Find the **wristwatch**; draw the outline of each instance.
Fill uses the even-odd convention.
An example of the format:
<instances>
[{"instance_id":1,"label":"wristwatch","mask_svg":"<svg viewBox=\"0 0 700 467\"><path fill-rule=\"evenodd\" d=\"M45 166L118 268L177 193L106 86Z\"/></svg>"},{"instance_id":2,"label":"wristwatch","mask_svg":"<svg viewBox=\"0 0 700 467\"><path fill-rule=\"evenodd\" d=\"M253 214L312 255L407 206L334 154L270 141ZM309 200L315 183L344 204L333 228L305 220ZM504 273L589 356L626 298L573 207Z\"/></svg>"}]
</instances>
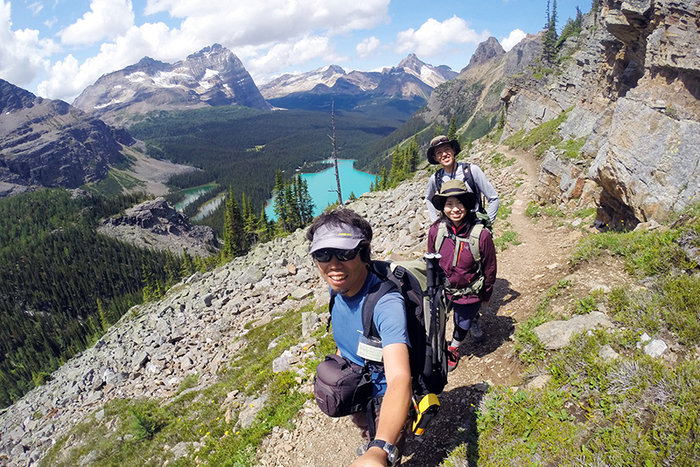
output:
<instances>
[{"instance_id":1,"label":"wristwatch","mask_svg":"<svg viewBox=\"0 0 700 467\"><path fill-rule=\"evenodd\" d=\"M382 440L375 439L368 444L368 449L372 447L379 447L387 453L387 466L392 467L397 459L397 448L389 442Z\"/></svg>"}]
</instances>

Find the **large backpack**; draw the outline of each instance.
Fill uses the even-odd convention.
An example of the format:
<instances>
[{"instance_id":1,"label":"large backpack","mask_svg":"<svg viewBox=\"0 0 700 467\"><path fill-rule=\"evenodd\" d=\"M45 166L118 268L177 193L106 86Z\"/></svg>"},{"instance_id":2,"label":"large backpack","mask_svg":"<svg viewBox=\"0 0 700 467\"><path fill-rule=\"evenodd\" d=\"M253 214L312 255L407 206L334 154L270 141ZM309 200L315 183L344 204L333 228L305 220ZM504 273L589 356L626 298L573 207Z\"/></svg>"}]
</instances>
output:
<instances>
[{"instance_id":1,"label":"large backpack","mask_svg":"<svg viewBox=\"0 0 700 467\"><path fill-rule=\"evenodd\" d=\"M461 243L468 243L471 253L478 268L475 280L470 283L468 287L459 289L446 286L445 290L451 294L453 300L458 297L469 295L478 295L482 289L485 282L479 244L481 234L485 226L477 221L472 228L467 238L457 236L451 232L449 232L445 223L440 224L435 240L434 247L434 252L439 253L445 238L450 238L454 240L455 244L455 250L453 256L453 268L457 264Z\"/></svg>"},{"instance_id":2,"label":"large backpack","mask_svg":"<svg viewBox=\"0 0 700 467\"><path fill-rule=\"evenodd\" d=\"M431 304L427 298L428 282L425 261L404 261L400 262L372 261L369 268L381 281L378 286L372 289L365 298L362 311L363 331L364 337L379 343L379 335L373 321L374 309L380 298L389 292L398 291L405 300L407 328L410 345L409 353L413 394L419 396L442 393L447 381L447 343L445 339L446 318L444 305L438 306L442 296L438 294ZM336 294L332 292L329 308L332 320L332 310ZM373 361L374 365L381 364Z\"/></svg>"},{"instance_id":3,"label":"large backpack","mask_svg":"<svg viewBox=\"0 0 700 467\"><path fill-rule=\"evenodd\" d=\"M477 197L479 204L479 208L476 213L478 221L491 231L492 231L492 223L484 207L484 202L481 190L479 189L474 180L469 162L465 163L457 163L464 166L464 182ZM435 172L436 193L440 193L443 182L443 178L445 173L445 168L441 168Z\"/></svg>"}]
</instances>

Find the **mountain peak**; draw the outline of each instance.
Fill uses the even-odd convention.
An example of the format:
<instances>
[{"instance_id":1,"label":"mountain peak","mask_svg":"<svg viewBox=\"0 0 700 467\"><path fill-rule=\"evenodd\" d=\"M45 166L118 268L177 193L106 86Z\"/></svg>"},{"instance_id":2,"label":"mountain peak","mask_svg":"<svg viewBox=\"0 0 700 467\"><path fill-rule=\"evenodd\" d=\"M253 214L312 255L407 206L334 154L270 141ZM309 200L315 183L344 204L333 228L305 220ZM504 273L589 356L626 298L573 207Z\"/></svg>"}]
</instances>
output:
<instances>
[{"instance_id":1,"label":"mountain peak","mask_svg":"<svg viewBox=\"0 0 700 467\"><path fill-rule=\"evenodd\" d=\"M136 64L102 77L95 84L88 86L74 102L74 105L84 111L97 116L109 122L117 118L116 114L137 114L155 110L176 110L206 106L231 105L240 105L263 110L270 109L240 59L227 48L219 44L214 44L200 50L173 64L165 63L146 57Z\"/></svg>"},{"instance_id":2,"label":"mountain peak","mask_svg":"<svg viewBox=\"0 0 700 467\"><path fill-rule=\"evenodd\" d=\"M206 58L217 55L222 54L229 54L234 55L228 48L222 46L221 44L216 43L212 45L205 47L198 51L194 53L187 56L186 59L197 59Z\"/></svg>"},{"instance_id":3,"label":"mountain peak","mask_svg":"<svg viewBox=\"0 0 700 467\"><path fill-rule=\"evenodd\" d=\"M427 65L419 59L414 53L411 53L399 63L398 68L420 69L420 67Z\"/></svg>"},{"instance_id":4,"label":"mountain peak","mask_svg":"<svg viewBox=\"0 0 700 467\"><path fill-rule=\"evenodd\" d=\"M498 56L505 55L505 51L501 45L495 37L491 36L485 41L480 43L472 56L468 65L463 71L470 67L479 65L485 63Z\"/></svg>"}]
</instances>

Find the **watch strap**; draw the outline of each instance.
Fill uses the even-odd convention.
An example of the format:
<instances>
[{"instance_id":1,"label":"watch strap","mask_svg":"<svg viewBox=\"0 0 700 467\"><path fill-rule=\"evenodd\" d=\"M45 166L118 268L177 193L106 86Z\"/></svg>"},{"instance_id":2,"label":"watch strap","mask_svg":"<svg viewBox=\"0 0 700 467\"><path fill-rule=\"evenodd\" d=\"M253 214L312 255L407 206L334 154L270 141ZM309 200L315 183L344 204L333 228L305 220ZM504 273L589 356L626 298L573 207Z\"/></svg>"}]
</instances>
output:
<instances>
[{"instance_id":1,"label":"watch strap","mask_svg":"<svg viewBox=\"0 0 700 467\"><path fill-rule=\"evenodd\" d=\"M387 463L388 467L392 467L397 459L397 448L392 444L383 440L379 440L375 439L368 444L368 449L372 447L379 447L387 453Z\"/></svg>"}]
</instances>

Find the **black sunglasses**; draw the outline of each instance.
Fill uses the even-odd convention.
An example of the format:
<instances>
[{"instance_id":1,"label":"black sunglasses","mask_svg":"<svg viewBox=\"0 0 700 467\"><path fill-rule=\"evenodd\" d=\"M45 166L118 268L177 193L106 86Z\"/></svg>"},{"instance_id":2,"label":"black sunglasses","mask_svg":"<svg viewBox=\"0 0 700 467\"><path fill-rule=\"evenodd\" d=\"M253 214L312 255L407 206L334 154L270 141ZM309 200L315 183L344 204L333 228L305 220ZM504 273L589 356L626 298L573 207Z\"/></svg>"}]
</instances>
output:
<instances>
[{"instance_id":1,"label":"black sunglasses","mask_svg":"<svg viewBox=\"0 0 700 467\"><path fill-rule=\"evenodd\" d=\"M312 257L317 261L322 263L326 263L331 261L332 257L335 256L338 260L342 262L349 261L355 258L359 252L359 248L349 250L328 248L316 251L312 253Z\"/></svg>"}]
</instances>

